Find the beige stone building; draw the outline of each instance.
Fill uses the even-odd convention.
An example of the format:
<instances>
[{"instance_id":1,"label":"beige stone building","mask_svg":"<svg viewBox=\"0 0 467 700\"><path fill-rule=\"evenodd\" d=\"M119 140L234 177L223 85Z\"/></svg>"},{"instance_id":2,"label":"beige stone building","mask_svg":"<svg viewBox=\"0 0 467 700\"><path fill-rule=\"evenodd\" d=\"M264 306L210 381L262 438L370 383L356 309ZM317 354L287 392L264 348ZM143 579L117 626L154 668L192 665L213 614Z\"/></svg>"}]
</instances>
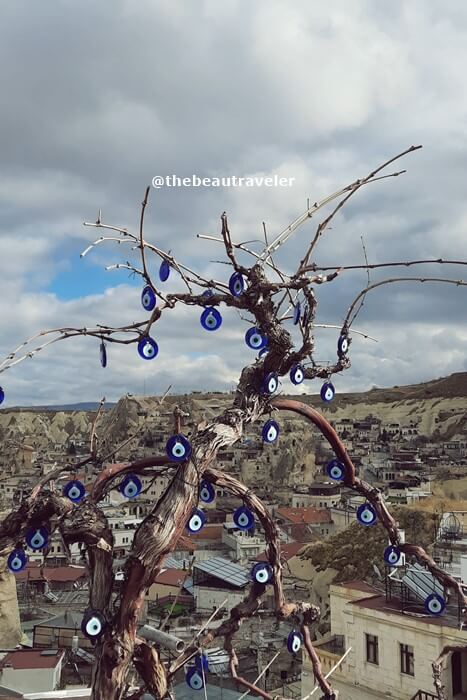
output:
<instances>
[{"instance_id":1,"label":"beige stone building","mask_svg":"<svg viewBox=\"0 0 467 700\"><path fill-rule=\"evenodd\" d=\"M374 700L380 698L391 698L399 700L436 700L434 693L431 664L446 645L467 645L467 631L459 629L459 620L454 605L444 614L437 617L413 611L409 608L401 609L400 601L388 597L360 580L331 586L331 633L315 645L325 672L329 671L351 646L350 652L343 663L332 675L333 685L339 692L339 700ZM443 676L447 696L453 700L467 700L467 652L456 652L447 662ZM305 657L302 678L302 697L310 692L314 685L313 673L309 661Z\"/></svg>"}]
</instances>

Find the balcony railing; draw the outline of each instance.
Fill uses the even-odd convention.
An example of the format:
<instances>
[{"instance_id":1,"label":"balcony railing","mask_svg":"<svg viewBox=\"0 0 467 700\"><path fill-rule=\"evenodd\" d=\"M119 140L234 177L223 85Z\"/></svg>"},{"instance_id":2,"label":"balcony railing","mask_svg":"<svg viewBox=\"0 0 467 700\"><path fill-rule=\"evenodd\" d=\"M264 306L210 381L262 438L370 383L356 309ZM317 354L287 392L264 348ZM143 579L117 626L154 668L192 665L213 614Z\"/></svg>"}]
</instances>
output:
<instances>
[{"instance_id":1,"label":"balcony railing","mask_svg":"<svg viewBox=\"0 0 467 700\"><path fill-rule=\"evenodd\" d=\"M430 692L421 690L416 691L418 692L409 700L438 700L437 696Z\"/></svg>"}]
</instances>

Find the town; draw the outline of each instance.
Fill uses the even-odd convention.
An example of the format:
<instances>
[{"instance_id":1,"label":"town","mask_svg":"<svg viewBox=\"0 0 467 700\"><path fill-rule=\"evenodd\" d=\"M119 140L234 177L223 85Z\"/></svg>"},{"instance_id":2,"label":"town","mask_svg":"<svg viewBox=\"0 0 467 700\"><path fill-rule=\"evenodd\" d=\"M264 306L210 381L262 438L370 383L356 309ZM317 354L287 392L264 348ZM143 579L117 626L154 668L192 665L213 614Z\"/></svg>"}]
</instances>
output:
<instances>
[{"instance_id":1,"label":"town","mask_svg":"<svg viewBox=\"0 0 467 700\"><path fill-rule=\"evenodd\" d=\"M322 436L309 430L299 417L281 419L279 438L270 445L261 438L261 427L252 426L238 443L218 454L218 465L256 493L270 509L279 530L285 597L311 603L320 607L315 647L324 672L332 672L333 687L345 698L395 698L415 700L435 700L431 664L445 647L466 644L466 634L458 601L447 598L440 583L426 569L403 555L393 564L382 557L388 538L381 526L361 527L355 515L365 500L331 475L333 454ZM467 452L466 394L467 375L461 374L426 384L343 396L325 414L351 454L360 475L393 505L402 535L429 548L436 563L467 588L467 486L464 480ZM94 644L81 630L88 597L88 569L80 545L69 546L55 533L45 548L28 551L28 564L16 574L3 572L0 590L0 698L89 698ZM196 532L185 531L148 590L141 615L139 634L155 643L165 663L170 664L201 630L221 623L246 596L255 571L267 562L266 541L260 522L248 529L236 523L233 514L242 503L218 487L211 502L202 503L207 522ZM86 459L95 411L21 409L0 411L0 432L3 442L0 508L3 517L39 479L60 465L72 465L69 473L48 483L51 490L61 494L70 478L90 487L97 474L94 466L73 467ZM193 394L155 397L127 396L103 411L97 430L100 453L109 455L102 467L138 460L162 451L171 432L175 407L182 419L182 432L188 438L196 428L223 410L231 399L226 393ZM299 650L291 653L284 642L291 633L290 624L280 622L271 614L274 604L272 588L267 590L257 615L243 622L236 645L240 675L272 695L299 700L312 695L315 685L310 659ZM114 593L117 597L136 529L165 490L172 474L142 476L142 491L135 498L114 487L101 504L114 538ZM244 697L230 675L227 652L219 645L207 648L206 697L231 699ZM447 662L442 680L453 699L467 698L467 652L456 651ZM181 668L174 691L176 699L200 697L188 684ZM432 592L447 600L440 615L429 614L424 603ZM300 396L302 401L316 401L313 396Z\"/></svg>"}]
</instances>

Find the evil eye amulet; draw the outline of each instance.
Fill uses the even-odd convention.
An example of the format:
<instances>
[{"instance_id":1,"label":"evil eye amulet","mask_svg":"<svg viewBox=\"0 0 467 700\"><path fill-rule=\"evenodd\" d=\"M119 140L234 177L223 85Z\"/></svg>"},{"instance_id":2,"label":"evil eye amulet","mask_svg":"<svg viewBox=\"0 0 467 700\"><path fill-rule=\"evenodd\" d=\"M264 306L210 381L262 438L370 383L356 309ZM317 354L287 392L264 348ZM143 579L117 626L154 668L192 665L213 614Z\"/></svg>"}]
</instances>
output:
<instances>
[{"instance_id":1,"label":"evil eye amulet","mask_svg":"<svg viewBox=\"0 0 467 700\"><path fill-rule=\"evenodd\" d=\"M197 670L201 673L203 672L206 673L209 671L209 663L208 656L205 654L201 654L195 657L195 666Z\"/></svg>"},{"instance_id":2,"label":"evil eye amulet","mask_svg":"<svg viewBox=\"0 0 467 700\"><path fill-rule=\"evenodd\" d=\"M170 437L166 444L166 453L170 459L179 462L187 461L190 458L192 449L189 441L181 434L178 434Z\"/></svg>"},{"instance_id":3,"label":"evil eye amulet","mask_svg":"<svg viewBox=\"0 0 467 700\"><path fill-rule=\"evenodd\" d=\"M277 373L273 372L267 374L263 381L262 388L264 394L274 394L277 390L279 386L279 381Z\"/></svg>"},{"instance_id":4,"label":"evil eye amulet","mask_svg":"<svg viewBox=\"0 0 467 700\"><path fill-rule=\"evenodd\" d=\"M263 348L268 344L268 340L266 336L262 334L258 328L254 327L248 330L245 335L245 341L248 346L249 347L255 350L259 350Z\"/></svg>"},{"instance_id":5,"label":"evil eye amulet","mask_svg":"<svg viewBox=\"0 0 467 700\"><path fill-rule=\"evenodd\" d=\"M363 503L357 510L357 519L359 523L365 526L371 526L375 524L377 520L377 514L373 506L369 503Z\"/></svg>"},{"instance_id":6,"label":"evil eye amulet","mask_svg":"<svg viewBox=\"0 0 467 700\"><path fill-rule=\"evenodd\" d=\"M296 654L300 651L302 644L302 635L294 629L288 636L287 641L287 647L288 651L292 654Z\"/></svg>"},{"instance_id":7,"label":"evil eye amulet","mask_svg":"<svg viewBox=\"0 0 467 700\"><path fill-rule=\"evenodd\" d=\"M30 528L26 534L26 540L27 544L32 550L36 551L42 549L47 546L49 538L49 534L47 528L43 527L37 528Z\"/></svg>"},{"instance_id":8,"label":"evil eye amulet","mask_svg":"<svg viewBox=\"0 0 467 700\"><path fill-rule=\"evenodd\" d=\"M425 600L424 605L426 611L430 614L435 616L439 615L444 611L446 606L446 602L443 597L435 593L428 596Z\"/></svg>"},{"instance_id":9,"label":"evil eye amulet","mask_svg":"<svg viewBox=\"0 0 467 700\"><path fill-rule=\"evenodd\" d=\"M383 557L387 565L392 566L397 566L401 559L401 552L399 548L393 545L389 545L384 551Z\"/></svg>"},{"instance_id":10,"label":"evil eye amulet","mask_svg":"<svg viewBox=\"0 0 467 700\"><path fill-rule=\"evenodd\" d=\"M338 340L338 355L342 355L346 354L349 348L349 343L348 339L346 335L341 335Z\"/></svg>"},{"instance_id":11,"label":"evil eye amulet","mask_svg":"<svg viewBox=\"0 0 467 700\"><path fill-rule=\"evenodd\" d=\"M141 493L142 489L142 483L138 476L132 474L127 476L121 483L119 487L120 492L124 497L128 499L132 499L136 497Z\"/></svg>"},{"instance_id":12,"label":"evil eye amulet","mask_svg":"<svg viewBox=\"0 0 467 700\"><path fill-rule=\"evenodd\" d=\"M195 508L192 512L188 521L186 528L190 533L195 534L199 532L204 526L206 522L206 517L203 511L199 509Z\"/></svg>"},{"instance_id":13,"label":"evil eye amulet","mask_svg":"<svg viewBox=\"0 0 467 700\"><path fill-rule=\"evenodd\" d=\"M336 459L333 459L327 464L326 468L326 472L328 476L332 479L336 481L340 481L344 479L345 473L345 468L344 464Z\"/></svg>"},{"instance_id":14,"label":"evil eye amulet","mask_svg":"<svg viewBox=\"0 0 467 700\"><path fill-rule=\"evenodd\" d=\"M304 369L302 365L296 364L291 368L289 376L291 381L294 385L298 385L302 383L305 378Z\"/></svg>"},{"instance_id":15,"label":"evil eye amulet","mask_svg":"<svg viewBox=\"0 0 467 700\"><path fill-rule=\"evenodd\" d=\"M333 400L335 395L335 388L331 382L325 382L322 386L320 392L321 399L325 402L329 402Z\"/></svg>"},{"instance_id":16,"label":"evil eye amulet","mask_svg":"<svg viewBox=\"0 0 467 700\"><path fill-rule=\"evenodd\" d=\"M272 580L273 574L272 568L269 564L261 563L257 563L252 569L251 574L252 580L256 582L264 585L268 583Z\"/></svg>"},{"instance_id":17,"label":"evil eye amulet","mask_svg":"<svg viewBox=\"0 0 467 700\"><path fill-rule=\"evenodd\" d=\"M237 508L233 515L233 520L235 525L242 530L248 531L253 528L255 522L253 513L249 509L244 506L240 506L242 507Z\"/></svg>"},{"instance_id":18,"label":"evil eye amulet","mask_svg":"<svg viewBox=\"0 0 467 700\"><path fill-rule=\"evenodd\" d=\"M189 687L194 690L202 690L204 686L203 676L201 671L194 667L187 672L186 677L186 682Z\"/></svg>"},{"instance_id":19,"label":"evil eye amulet","mask_svg":"<svg viewBox=\"0 0 467 700\"><path fill-rule=\"evenodd\" d=\"M76 480L72 480L65 485L63 489L63 493L65 497L69 498L72 502L77 503L81 501L85 494L85 487L80 481Z\"/></svg>"},{"instance_id":20,"label":"evil eye amulet","mask_svg":"<svg viewBox=\"0 0 467 700\"><path fill-rule=\"evenodd\" d=\"M156 304L156 295L153 289L150 285L144 286L141 296L141 301L143 308L147 311L151 311L155 308Z\"/></svg>"},{"instance_id":21,"label":"evil eye amulet","mask_svg":"<svg viewBox=\"0 0 467 700\"><path fill-rule=\"evenodd\" d=\"M215 490L213 486L210 482L203 480L200 485L200 489L199 496L200 500L205 503L212 503L215 499Z\"/></svg>"},{"instance_id":22,"label":"evil eye amulet","mask_svg":"<svg viewBox=\"0 0 467 700\"><path fill-rule=\"evenodd\" d=\"M168 278L170 274L170 265L167 260L164 259L161 263L159 270L159 275L160 281L165 282Z\"/></svg>"},{"instance_id":23,"label":"evil eye amulet","mask_svg":"<svg viewBox=\"0 0 467 700\"><path fill-rule=\"evenodd\" d=\"M262 429L262 437L264 442L268 443L272 443L276 441L279 435L280 430L279 426L277 422L271 419L267 421L264 425Z\"/></svg>"},{"instance_id":24,"label":"evil eye amulet","mask_svg":"<svg viewBox=\"0 0 467 700\"><path fill-rule=\"evenodd\" d=\"M201 326L208 331L215 331L221 326L222 322L222 317L220 313L216 308L212 307L208 307L202 312L200 319Z\"/></svg>"},{"instance_id":25,"label":"evil eye amulet","mask_svg":"<svg viewBox=\"0 0 467 700\"><path fill-rule=\"evenodd\" d=\"M28 557L26 553L23 549L18 548L12 551L8 557L7 562L7 566L10 571L15 574L23 570L26 566L28 561Z\"/></svg>"},{"instance_id":26,"label":"evil eye amulet","mask_svg":"<svg viewBox=\"0 0 467 700\"><path fill-rule=\"evenodd\" d=\"M300 302L297 302L294 307L293 317L293 321L294 325L298 325L299 321L300 321L301 311L301 306Z\"/></svg>"},{"instance_id":27,"label":"evil eye amulet","mask_svg":"<svg viewBox=\"0 0 467 700\"><path fill-rule=\"evenodd\" d=\"M102 367L105 368L107 365L107 355L106 346L103 340L100 345L100 362Z\"/></svg>"},{"instance_id":28,"label":"evil eye amulet","mask_svg":"<svg viewBox=\"0 0 467 700\"><path fill-rule=\"evenodd\" d=\"M236 272L230 277L229 282L229 289L232 295L236 297L241 296L245 289L245 283L242 275Z\"/></svg>"},{"instance_id":29,"label":"evil eye amulet","mask_svg":"<svg viewBox=\"0 0 467 700\"><path fill-rule=\"evenodd\" d=\"M138 352L141 358L145 360L152 360L157 356L158 352L158 346L155 340L148 336L144 336L138 343Z\"/></svg>"},{"instance_id":30,"label":"evil eye amulet","mask_svg":"<svg viewBox=\"0 0 467 700\"><path fill-rule=\"evenodd\" d=\"M97 640L104 634L106 625L105 619L101 612L97 610L89 610L83 617L81 624L81 630L84 636L91 640Z\"/></svg>"}]
</instances>

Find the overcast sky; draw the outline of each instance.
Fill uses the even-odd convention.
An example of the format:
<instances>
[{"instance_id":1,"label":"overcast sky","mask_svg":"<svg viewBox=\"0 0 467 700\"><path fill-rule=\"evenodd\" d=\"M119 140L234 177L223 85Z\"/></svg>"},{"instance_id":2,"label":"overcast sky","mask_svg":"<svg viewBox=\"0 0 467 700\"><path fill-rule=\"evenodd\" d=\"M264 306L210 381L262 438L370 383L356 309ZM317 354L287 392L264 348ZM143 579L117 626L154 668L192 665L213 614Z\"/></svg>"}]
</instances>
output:
<instances>
[{"instance_id":1,"label":"overcast sky","mask_svg":"<svg viewBox=\"0 0 467 700\"><path fill-rule=\"evenodd\" d=\"M216 0L180 1L141 0L32 2L5 0L0 9L0 237L0 352L3 357L36 331L65 326L119 325L145 319L140 302L141 284L121 271L104 272L104 266L127 258L123 247L102 247L82 260L79 254L99 234L81 223L95 220L100 207L106 222L136 229L143 191L154 175L217 177L277 174L295 179L291 187L151 189L145 236L191 267L226 281L230 268L210 262L222 256L217 243L197 240L196 233L218 235L220 213L227 210L234 241L262 238L263 219L272 237L305 210L307 199L318 201L414 143L425 147L398 163L408 174L363 188L338 217L316 250L315 262L334 265L362 262L361 235L371 263L441 256L467 260L467 94L465 87L467 8L466 2L349 0L335 1ZM234 313L225 313L222 328L214 334L202 330L197 309L177 309L152 328L161 352L153 362L140 360L134 347L109 346L108 368L99 366L99 343L94 339L65 340L0 375L8 406L119 398L124 392L155 394L171 385L176 392L205 389L230 389L254 354L242 341L247 325ZM378 339L377 343L353 336L351 369L334 380L338 392L409 383L467 370L466 343L467 288L406 283L373 291L354 326ZM320 323L340 324L350 302L367 281L363 272L347 273L318 292ZM319 221L312 218L276 257L286 271L292 271ZM334 359L338 331L316 331L318 360ZM467 278L464 267L418 268L418 274ZM166 288L183 290L173 274ZM311 382L306 391L318 392L320 382Z\"/></svg>"}]
</instances>

